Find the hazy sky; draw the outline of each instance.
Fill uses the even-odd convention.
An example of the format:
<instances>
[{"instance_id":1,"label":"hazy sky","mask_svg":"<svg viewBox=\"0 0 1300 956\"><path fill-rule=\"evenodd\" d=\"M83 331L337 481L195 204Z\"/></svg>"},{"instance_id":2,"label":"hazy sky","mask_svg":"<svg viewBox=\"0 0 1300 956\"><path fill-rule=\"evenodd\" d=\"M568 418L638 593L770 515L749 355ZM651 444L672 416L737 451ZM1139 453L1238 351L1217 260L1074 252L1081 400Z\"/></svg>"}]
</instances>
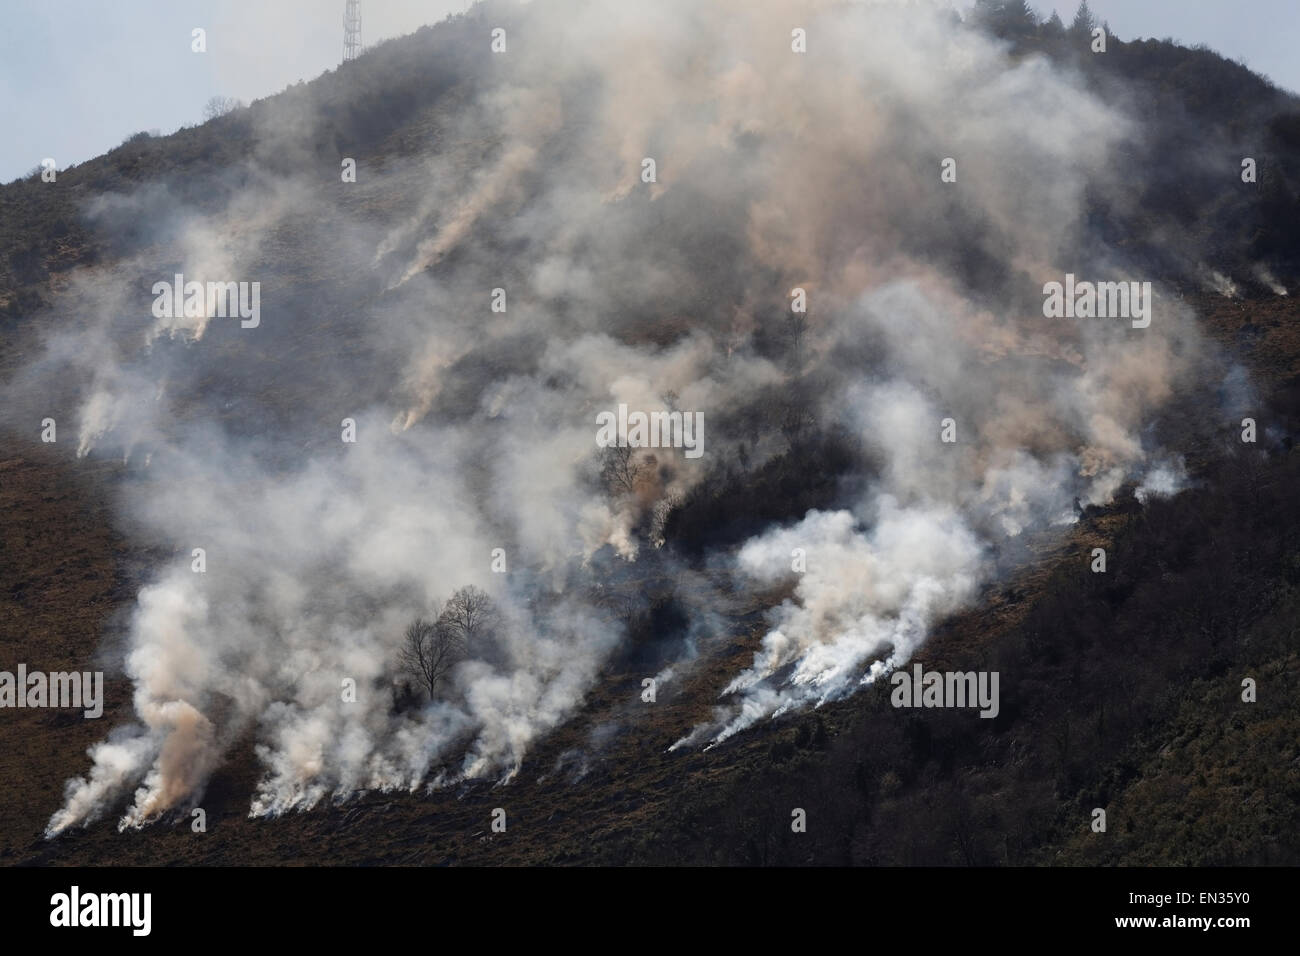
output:
<instances>
[{"instance_id":1,"label":"hazy sky","mask_svg":"<svg viewBox=\"0 0 1300 956\"><path fill-rule=\"evenodd\" d=\"M43 157L53 157L60 168L100 155L140 129L167 132L201 120L204 103L215 94L249 101L278 92L291 83L313 78L342 59L342 0L3 0L4 29L0 33L0 100L4 105L4 137L0 139L0 183L9 181L35 168ZM1202 42L1264 74L1286 89L1300 90L1300 0L1091 0L1092 9L1123 39L1171 36L1190 45ZM362 0L364 43L407 33L465 8L467 0ZM1044 15L1054 8L1068 21L1078 0L1039 0L1032 4ZM207 53L191 52L191 30L196 26L207 30ZM969 0L954 0L955 7L966 8Z\"/></svg>"},{"instance_id":2,"label":"hazy sky","mask_svg":"<svg viewBox=\"0 0 1300 956\"><path fill-rule=\"evenodd\" d=\"M25 174L49 155L61 168L100 155L141 129L171 133L184 124L201 122L204 104L215 94L251 101L337 66L342 57L344 0L0 0L4 26L0 31L0 103L4 103L4 137L0 139L0 183ZM365 45L410 32L466 8L466 0L362 0L362 32ZM191 30L197 26L206 29L206 54L191 51Z\"/></svg>"}]
</instances>

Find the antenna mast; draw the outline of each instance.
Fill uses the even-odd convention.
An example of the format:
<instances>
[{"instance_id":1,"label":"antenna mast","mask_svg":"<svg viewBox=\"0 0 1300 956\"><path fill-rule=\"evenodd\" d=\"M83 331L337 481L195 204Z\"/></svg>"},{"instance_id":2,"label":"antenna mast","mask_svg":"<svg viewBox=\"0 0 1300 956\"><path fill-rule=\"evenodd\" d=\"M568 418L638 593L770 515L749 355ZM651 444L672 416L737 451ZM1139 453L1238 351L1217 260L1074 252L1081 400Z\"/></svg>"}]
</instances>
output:
<instances>
[{"instance_id":1,"label":"antenna mast","mask_svg":"<svg viewBox=\"0 0 1300 956\"><path fill-rule=\"evenodd\" d=\"M356 59L362 50L361 29L360 0L346 0L344 19L344 62Z\"/></svg>"}]
</instances>

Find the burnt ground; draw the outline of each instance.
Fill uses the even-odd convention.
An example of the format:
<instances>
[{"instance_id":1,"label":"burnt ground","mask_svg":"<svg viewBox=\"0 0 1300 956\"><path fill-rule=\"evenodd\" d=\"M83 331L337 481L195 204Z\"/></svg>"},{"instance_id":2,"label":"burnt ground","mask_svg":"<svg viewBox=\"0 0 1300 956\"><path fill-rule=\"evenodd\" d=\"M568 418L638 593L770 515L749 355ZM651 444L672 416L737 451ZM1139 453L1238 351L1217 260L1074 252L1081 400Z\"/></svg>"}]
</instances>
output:
<instances>
[{"instance_id":1,"label":"burnt ground","mask_svg":"<svg viewBox=\"0 0 1300 956\"><path fill-rule=\"evenodd\" d=\"M762 611L775 597L755 594L732 613L733 628L702 649L697 663L662 688L656 704L640 702L640 672L609 670L570 720L534 747L510 784L473 783L432 793L373 793L273 819L249 819L247 807L259 774L250 739L235 748L202 797L208 832L192 834L187 816L120 834L111 818L49 841L42 828L61 801L63 781L87 769L86 748L131 716L129 682L109 673L104 717L95 722L56 711L8 711L0 722L0 859L8 864L179 865L281 864L492 865L752 862L1035 863L1295 862L1299 784L1294 631L1236 647L1232 661L1180 677L1171 699L1145 717L1118 754L1084 770L1080 797L1018 751L1058 752L1062 714L1015 715L989 733L990 754L947 768L931 740L920 747L915 767L871 761L873 742L860 736L863 724L889 711L872 690L808 713L765 722L709 751L666 752L669 745L706 716L724 683L748 662L763 633ZM0 466L0 653L43 670L71 669L99 655L108 664L137 587L148 576L149 554L113 527L109 508L118 483L130 479L121 463L69 459L67 452L10 435ZM980 607L945 621L918 657L926 667L969 667L996 660L1023 637L1027 618L1052 598L1053 575L1084 562L1092 546L1109 546L1137 520L1131 506L1087 515L1064 539L1033 542L1033 559L988 593ZM1284 389L1300 367L1300 317L1290 298L1245 302L1205 297L1198 302L1212 335L1267 382ZM941 794L965 785L1014 818L1017 786L1041 793L1044 807L1027 835L986 819L984 843L963 838L962 813L981 813L979 802L914 824L938 833L934 846L913 837L907 847L880 841L899 812L914 817L927 788ZM843 849L790 850L783 841L791 805L845 806ZM1072 807L1106 779L1108 807L1128 825L1102 852ZM1235 675L1251 665L1276 696L1271 706L1235 708ZM1076 643L1052 648L1053 667L1080 668L1072 656L1097 653ZM492 834L489 815L497 806L507 810L507 833ZM1260 625L1275 630L1293 618L1285 607ZM832 798L840 783L860 795L841 804Z\"/></svg>"}]
</instances>

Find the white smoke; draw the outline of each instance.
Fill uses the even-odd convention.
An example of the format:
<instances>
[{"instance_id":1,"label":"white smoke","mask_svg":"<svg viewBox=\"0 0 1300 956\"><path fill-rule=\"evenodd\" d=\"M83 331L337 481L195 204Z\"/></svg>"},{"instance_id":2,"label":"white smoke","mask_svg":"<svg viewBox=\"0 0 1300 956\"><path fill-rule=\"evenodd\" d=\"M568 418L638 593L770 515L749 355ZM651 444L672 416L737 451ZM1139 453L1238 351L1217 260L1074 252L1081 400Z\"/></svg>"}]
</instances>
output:
<instances>
[{"instance_id":1,"label":"white smoke","mask_svg":"<svg viewBox=\"0 0 1300 956\"><path fill-rule=\"evenodd\" d=\"M1288 296L1288 290L1273 274L1267 267L1261 264L1256 264L1253 269L1254 274L1258 280L1267 286L1275 295L1282 296Z\"/></svg>"},{"instance_id":2,"label":"white smoke","mask_svg":"<svg viewBox=\"0 0 1300 956\"><path fill-rule=\"evenodd\" d=\"M1236 282L1217 270L1209 269L1204 272L1202 281L1208 289L1226 298L1235 299L1239 297L1239 288Z\"/></svg>"},{"instance_id":3,"label":"white smoke","mask_svg":"<svg viewBox=\"0 0 1300 956\"><path fill-rule=\"evenodd\" d=\"M1002 47L925 7L735 0L616 5L557 0L508 9L510 54L488 61L440 120L438 146L422 157L368 162L347 201L306 174L275 176L254 165L231 203L202 212L150 187L100 210L105 231L134 210L170 224L141 249L86 275L86 331L52 340L44 367L71 367L80 382L82 451L147 447L150 464L126 492L131 530L177 555L139 592L124 669L134 685L135 721L90 750L92 765L48 824L51 835L121 809L120 826L137 826L194 803L230 749L252 743L263 771L250 812L272 815L367 789L401 789L517 774L533 742L576 710L622 636L620 623L593 600L592 566L610 552L640 561L641 530L657 545L673 508L744 440L755 468L790 449L769 400L807 375L818 387L811 428L847 430L874 464L852 501L754 536L735 558L742 580L774 585L791 577L791 550L805 549L808 566L715 718L681 743L724 740L758 719L839 697L911 656L937 620L976 598L999 542L1068 520L1073 497L1102 503L1154 453L1139 436L1197 347L1193 326L1158 297L1152 327L1042 319L1037 290L1048 277L1089 272L1080 240L1084 191L1101 179L1132 124L1042 59L1009 62ZM456 668L443 698L415 711L395 712L392 668L406 623L471 583L493 595L506 621L499 647ZM618 406L702 410L710 423L706 461L661 450L634 492L612 497L599 487L595 413ZM258 330L214 318L155 326L144 291L156 279L256 279L269 261ZM772 313L787 316L793 286L810 295L806 349L799 360L775 357L758 339ZM304 119L273 99L249 108L266 153ZM992 307L966 291L967 261L996 264L1011 305ZM793 26L808 30L809 53L790 51ZM942 158L957 158L957 183L940 181ZM342 418L355 419L357 443L338 441ZM657 182L640 182L645 157L657 159ZM506 313L487 306L496 287L510 296ZM507 554L508 574L490 570L496 548ZM957 442L939 441L945 418L954 419ZM206 572L192 571L192 549L205 549Z\"/></svg>"},{"instance_id":4,"label":"white smoke","mask_svg":"<svg viewBox=\"0 0 1300 956\"><path fill-rule=\"evenodd\" d=\"M1144 504L1152 498L1171 497L1184 489L1188 483L1185 462L1182 456L1172 456L1167 458L1153 462L1134 491L1135 499Z\"/></svg>"}]
</instances>

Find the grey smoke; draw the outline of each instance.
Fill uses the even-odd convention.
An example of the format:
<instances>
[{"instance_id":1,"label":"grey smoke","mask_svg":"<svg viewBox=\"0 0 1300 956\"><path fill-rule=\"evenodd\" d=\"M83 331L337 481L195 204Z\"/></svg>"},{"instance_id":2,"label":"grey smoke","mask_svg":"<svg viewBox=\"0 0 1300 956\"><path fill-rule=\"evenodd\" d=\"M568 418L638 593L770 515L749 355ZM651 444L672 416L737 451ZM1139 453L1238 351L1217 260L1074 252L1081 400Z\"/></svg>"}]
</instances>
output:
<instances>
[{"instance_id":1,"label":"grey smoke","mask_svg":"<svg viewBox=\"0 0 1300 956\"><path fill-rule=\"evenodd\" d=\"M819 383L815 428L844 427L861 442L878 476L851 500L757 535L729 557L739 586L794 582L750 668L734 676L714 717L679 744L718 742L763 718L838 698L909 660L937 619L976 599L999 541L1069 522L1072 498L1102 503L1161 452L1144 444L1143 427L1176 385L1198 347L1194 323L1157 287L1151 328L1044 320L1039 289L1053 275L1115 273L1116 262L1082 243L1084 190L1107 179L1131 123L1041 58L1009 63L1001 47L928 7L734 0L623 5L555 0L493 8L510 30L509 53L484 62L424 156L360 157L355 193L303 162L299 173L273 176L262 164L298 141L284 132L314 119L274 101L251 106L259 152L218 209L198 209L157 184L112 198L94 212L108 235L134 210L156 224L153 234L112 266L88 268L73 279L88 304L77 331L52 335L24 390L65 369L78 384L81 453L125 455L134 469L121 520L178 556L139 591L124 668L134 685L135 721L99 743L47 829L51 835L115 811L131 827L194 803L230 749L251 738L264 772L249 810L272 815L371 788L414 790L473 778L512 779L536 740L573 713L622 638L620 622L590 599L592 561L607 548L633 562L648 544L634 529L663 515L743 440L713 423L763 414L770 396L806 373ZM445 699L400 715L392 709L393 662L405 623L466 583L488 590L506 615L500 655L461 664ZM635 493L613 498L599 489L594 413L623 404L643 411L701 410L711 423L707 456L697 462L672 453ZM154 324L148 286L179 271L196 280L262 280L261 326L248 331L220 318ZM808 338L800 362L776 360L755 343L766 316L787 315L793 286L809 292ZM997 306L955 274L966 252L996 266ZM755 467L789 447L777 429L766 426L751 447ZM792 27L808 29L809 53L790 52ZM357 445L338 441L341 418L357 420ZM657 158L658 183L639 182L642 158ZM958 183L940 183L942 158L958 159ZM487 309L494 287L509 289L507 313ZM490 553L505 548L511 572L492 574ZM207 573L190 571L191 548L207 550ZM791 549L806 549L809 570L794 577ZM940 443L940 421L952 417L960 440ZM343 679L357 681L356 703L341 700Z\"/></svg>"}]
</instances>

